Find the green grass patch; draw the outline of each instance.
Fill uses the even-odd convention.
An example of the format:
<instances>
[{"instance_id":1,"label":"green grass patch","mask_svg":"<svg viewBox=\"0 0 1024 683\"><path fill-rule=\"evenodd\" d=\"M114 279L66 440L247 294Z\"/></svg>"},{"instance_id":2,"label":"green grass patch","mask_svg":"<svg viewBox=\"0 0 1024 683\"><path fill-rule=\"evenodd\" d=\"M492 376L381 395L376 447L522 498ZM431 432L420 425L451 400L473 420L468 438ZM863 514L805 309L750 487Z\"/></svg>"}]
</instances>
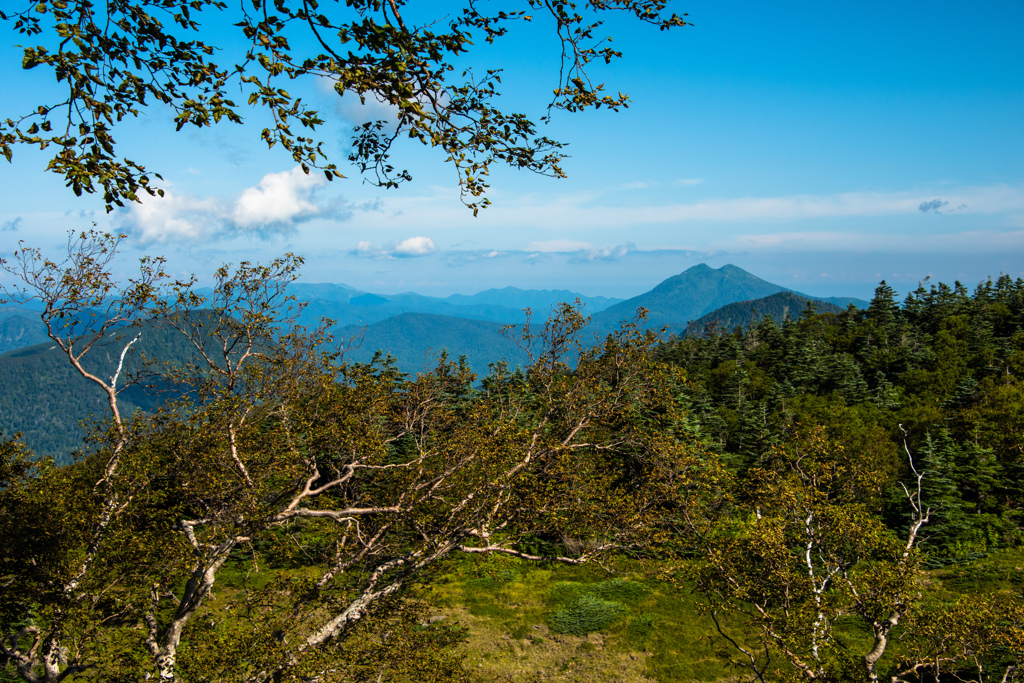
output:
<instances>
[{"instance_id":1,"label":"green grass patch","mask_svg":"<svg viewBox=\"0 0 1024 683\"><path fill-rule=\"evenodd\" d=\"M716 654L711 624L698 614L693 597L677 588L645 578L639 566L622 560L612 566L613 575L596 565L576 566L532 563L509 557L457 559L446 566L420 597L448 611L452 618L470 629L466 667L486 681L620 681L626 683L721 681L735 675Z\"/></svg>"},{"instance_id":2,"label":"green grass patch","mask_svg":"<svg viewBox=\"0 0 1024 683\"><path fill-rule=\"evenodd\" d=\"M626 634L630 641L640 644L650 637L654 629L654 616L647 614L641 614L630 621L626 629Z\"/></svg>"}]
</instances>

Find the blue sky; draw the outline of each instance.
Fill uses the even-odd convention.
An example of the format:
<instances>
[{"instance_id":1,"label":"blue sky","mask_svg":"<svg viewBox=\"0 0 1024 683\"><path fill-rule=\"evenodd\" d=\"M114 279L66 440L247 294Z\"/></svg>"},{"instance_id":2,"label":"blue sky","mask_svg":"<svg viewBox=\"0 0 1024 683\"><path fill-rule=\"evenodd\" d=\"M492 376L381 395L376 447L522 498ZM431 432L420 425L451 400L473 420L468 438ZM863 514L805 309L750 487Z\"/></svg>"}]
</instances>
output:
<instances>
[{"instance_id":1,"label":"blue sky","mask_svg":"<svg viewBox=\"0 0 1024 683\"><path fill-rule=\"evenodd\" d=\"M545 134L569 142L565 181L502 170L492 174L491 206L475 218L459 202L454 173L433 153L410 144L398 151L415 180L398 191L380 191L354 177L329 183L297 172L287 156L262 146L260 114L252 111L247 126L175 133L166 112L155 109L117 133L124 152L165 175L169 197L106 215L96 197L75 198L37 152L17 149L14 164L0 163L0 249L9 253L19 240L51 250L63 242L67 230L98 226L128 232L126 255L163 254L177 272L207 274L224 261L267 260L288 250L306 256L305 282L341 282L375 292L470 293L491 287L568 288L590 295L630 297L699 262L733 263L771 281L812 294L868 297L883 277L903 292L925 277L974 285L985 276L1024 276L1024 83L1024 2L993 2L974 8L948 3L696 2L673 2L695 25L667 33L617 20L605 26L626 58L592 74L611 89L630 92L632 107L617 113L557 114ZM519 28L494 46L470 54L473 66L504 68L505 106L539 117L556 79L558 45L540 15L535 25ZM19 39L5 27L0 47L0 99L6 118L51 92L52 75L20 71ZM328 117L329 150L343 163L345 134L352 124L389 113L312 86L306 94Z\"/></svg>"}]
</instances>

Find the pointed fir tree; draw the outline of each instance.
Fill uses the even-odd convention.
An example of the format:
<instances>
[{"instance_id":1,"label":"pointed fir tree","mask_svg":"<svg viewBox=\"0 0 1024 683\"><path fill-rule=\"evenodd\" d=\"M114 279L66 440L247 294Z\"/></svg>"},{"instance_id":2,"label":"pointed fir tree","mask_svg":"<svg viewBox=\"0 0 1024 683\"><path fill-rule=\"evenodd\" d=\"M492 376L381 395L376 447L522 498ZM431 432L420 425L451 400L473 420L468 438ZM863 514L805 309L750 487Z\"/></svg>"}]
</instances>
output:
<instances>
[{"instance_id":1,"label":"pointed fir tree","mask_svg":"<svg viewBox=\"0 0 1024 683\"><path fill-rule=\"evenodd\" d=\"M929 432L918 454L919 461L917 469L924 473L922 485L922 501L934 510L928 526L928 535L924 547L932 551L934 559L950 557L954 552L956 543L967 539L971 525L967 515L968 508L961 495L962 476L957 466L962 457L948 430L942 428L935 437Z\"/></svg>"}]
</instances>

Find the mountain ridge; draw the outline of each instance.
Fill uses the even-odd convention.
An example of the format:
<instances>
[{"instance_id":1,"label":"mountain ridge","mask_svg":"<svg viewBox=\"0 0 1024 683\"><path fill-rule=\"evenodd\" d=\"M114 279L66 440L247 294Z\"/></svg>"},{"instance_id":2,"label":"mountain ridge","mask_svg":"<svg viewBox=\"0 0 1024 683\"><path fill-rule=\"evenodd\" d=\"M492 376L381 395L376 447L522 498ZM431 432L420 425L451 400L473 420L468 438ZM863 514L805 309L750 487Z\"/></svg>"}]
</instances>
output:
<instances>
[{"instance_id":1,"label":"mountain ridge","mask_svg":"<svg viewBox=\"0 0 1024 683\"><path fill-rule=\"evenodd\" d=\"M788 289L762 279L730 263L716 269L702 263L663 280L648 291L626 300L600 296L586 296L570 290L526 290L511 286L487 289L472 295L454 294L444 298L426 296L410 292L388 295L369 292L341 283L291 283L289 292L305 305L299 322L313 327L324 317L333 320L338 331L365 328L406 313L418 313L449 317L453 319L487 321L502 325L522 323L525 319L524 308L530 308L537 319L545 318L557 303L579 300L584 306L584 313L591 316L590 331L601 336L616 328L624 321L632 320L640 306L648 310L648 318L644 326L651 329L666 328L670 334L683 334L690 323L723 306L739 301L759 299ZM0 308L0 354L47 340L44 328L32 310ZM844 306L851 302L861 308L869 302L847 297L822 298L795 292L805 298ZM383 338L394 338L396 329L391 325L386 333Z\"/></svg>"},{"instance_id":2,"label":"mountain ridge","mask_svg":"<svg viewBox=\"0 0 1024 683\"><path fill-rule=\"evenodd\" d=\"M512 367L528 364L528 355L500 331L505 325L522 323L525 313L501 302L533 308L538 321L544 319L555 302L580 297L585 314L606 304L591 316L591 323L583 332L585 341L597 341L624 320L632 320L639 305L649 309L648 329L668 328L670 334L683 334L691 322L737 302L745 302L734 315L741 325L750 320L751 307L768 313L764 297L786 292L783 298L804 297L828 304L827 300L795 293L730 265L717 269L701 264L659 283L647 293L625 300L580 296L566 290L521 290L514 288L486 290L475 295L453 295L453 301L414 294L378 295L344 285L295 283L293 292L299 299L312 296L299 322L317 323L322 315L336 320L334 332L337 339L359 338L362 344L346 352L346 361L368 362L378 350L394 356L399 370L413 374L433 367L444 350L453 360L465 355L477 375L485 375L489 364L505 359ZM76 376L40 331L42 324L31 310L0 309L0 333L6 330L9 343L0 356L0 429L6 432L22 431L30 448L65 458L82 440L76 425L93 413L102 414L102 402L83 379ZM176 340L148 332L139 346L153 349L153 356L167 359L177 353ZM125 396L131 407L150 408L154 398L132 389ZM9 349L23 340L44 342L34 346ZM789 302L789 308L807 305Z\"/></svg>"}]
</instances>

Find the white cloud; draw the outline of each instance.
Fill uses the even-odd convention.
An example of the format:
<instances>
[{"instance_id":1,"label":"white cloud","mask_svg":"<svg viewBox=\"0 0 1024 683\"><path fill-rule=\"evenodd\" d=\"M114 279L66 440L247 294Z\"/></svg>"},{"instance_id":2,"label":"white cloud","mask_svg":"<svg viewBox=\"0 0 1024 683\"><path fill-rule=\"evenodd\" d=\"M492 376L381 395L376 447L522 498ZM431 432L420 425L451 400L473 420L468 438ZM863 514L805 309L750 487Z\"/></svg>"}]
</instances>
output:
<instances>
[{"instance_id":1,"label":"white cloud","mask_svg":"<svg viewBox=\"0 0 1024 683\"><path fill-rule=\"evenodd\" d=\"M141 202L133 204L121 214L122 226L137 241L142 244L161 243L176 240L215 240L247 235L265 238L273 234L289 233L296 222L325 214L326 209L315 201L314 192L327 181L318 174L306 175L298 166L289 171L265 175L256 186L246 189L235 199L214 196L203 198L188 194L179 194L171 187L167 187L163 196L141 195Z\"/></svg>"},{"instance_id":2,"label":"white cloud","mask_svg":"<svg viewBox=\"0 0 1024 683\"><path fill-rule=\"evenodd\" d=\"M335 112L348 123L357 126L371 122L384 121L386 130L393 132L398 123L400 107L389 102L379 94L371 91L360 94L349 89L339 94L337 87L338 80L330 77L323 77L317 80L317 88L334 101ZM443 91L436 93L438 102L443 105L449 101L449 96ZM425 107L430 105L429 98L421 94L415 98Z\"/></svg>"},{"instance_id":3,"label":"white cloud","mask_svg":"<svg viewBox=\"0 0 1024 683\"><path fill-rule=\"evenodd\" d=\"M223 199L214 197L203 199L190 195L178 195L169 187L162 196L140 195L141 202L131 205L124 219L130 235L137 241L144 244L183 240L194 240L211 237L222 232L223 218L227 208Z\"/></svg>"},{"instance_id":4,"label":"white cloud","mask_svg":"<svg viewBox=\"0 0 1024 683\"><path fill-rule=\"evenodd\" d=\"M814 231L782 231L784 232L753 234L744 234L736 236L732 245L735 248L753 248L758 249L780 247L790 248L812 246L816 248L826 245L838 249L849 248L865 241L864 236L858 233Z\"/></svg>"},{"instance_id":5,"label":"white cloud","mask_svg":"<svg viewBox=\"0 0 1024 683\"><path fill-rule=\"evenodd\" d=\"M397 257L411 257L424 256L438 251L432 239L426 237L418 236L404 240L396 245L390 252Z\"/></svg>"},{"instance_id":6,"label":"white cloud","mask_svg":"<svg viewBox=\"0 0 1024 683\"><path fill-rule=\"evenodd\" d=\"M535 262L541 255L560 254L569 256L569 262L574 263L615 260L623 257L628 253L635 250L635 244L628 242L612 246L596 247L592 243L565 239L554 239L556 240L537 241L527 244L525 252L506 252L523 255L524 262ZM480 254L485 258L492 258L500 254L496 251Z\"/></svg>"},{"instance_id":7,"label":"white cloud","mask_svg":"<svg viewBox=\"0 0 1024 683\"><path fill-rule=\"evenodd\" d=\"M680 186L695 186L701 184L704 180L697 178L689 178L687 179L679 179L673 182L673 185Z\"/></svg>"},{"instance_id":8,"label":"white cloud","mask_svg":"<svg viewBox=\"0 0 1024 683\"><path fill-rule=\"evenodd\" d=\"M535 197L507 198L475 218L446 195L392 198L383 200L388 213L394 217L391 227L412 229L425 223L479 231L482 225L490 229L507 228L519 230L526 226L536 229L556 229L560 231L614 229L694 224L810 221L815 219L854 217L861 218L922 216L919 206L935 198L935 190L924 189L904 192L851 192L826 195L793 195L715 198L697 201L635 206L605 202L601 193L563 195L541 202ZM957 207L958 215L1024 214L1024 186L994 185L943 190L944 200ZM589 241L550 240L536 243L536 250L564 251L591 247Z\"/></svg>"},{"instance_id":9,"label":"white cloud","mask_svg":"<svg viewBox=\"0 0 1024 683\"><path fill-rule=\"evenodd\" d=\"M234 223L243 227L291 222L298 219L317 215L322 209L314 203L311 196L314 190L326 184L326 179L319 173L306 174L299 166L288 171L265 175L258 185L244 190L235 203L232 216Z\"/></svg>"},{"instance_id":10,"label":"white cloud","mask_svg":"<svg viewBox=\"0 0 1024 683\"><path fill-rule=\"evenodd\" d=\"M571 262L603 260L613 260L623 257L630 251L635 250L635 243L623 243L613 246L608 246L599 248L588 242L577 241L565 239L556 239L545 241L537 241L529 243L526 248L527 251L546 253L565 253L572 254Z\"/></svg>"},{"instance_id":11,"label":"white cloud","mask_svg":"<svg viewBox=\"0 0 1024 683\"><path fill-rule=\"evenodd\" d=\"M352 92L347 92L338 98L335 109L340 117L353 124L357 125L377 121L385 121L392 126L398 125L398 107L380 99L373 93L366 93L361 100L359 95Z\"/></svg>"},{"instance_id":12,"label":"white cloud","mask_svg":"<svg viewBox=\"0 0 1024 683\"><path fill-rule=\"evenodd\" d=\"M361 241L357 243L356 247L349 252L350 255L368 257L381 259L410 258L425 256L429 255L437 251L437 247L431 238L420 236L404 239L397 244L379 245L366 241Z\"/></svg>"},{"instance_id":13,"label":"white cloud","mask_svg":"<svg viewBox=\"0 0 1024 683\"><path fill-rule=\"evenodd\" d=\"M636 248L634 243L629 242L602 248L597 248L581 249L573 256L572 261L594 261L599 260L604 261L620 259Z\"/></svg>"},{"instance_id":14,"label":"white cloud","mask_svg":"<svg viewBox=\"0 0 1024 683\"><path fill-rule=\"evenodd\" d=\"M1008 253L1024 249L1024 230L972 230L942 234L930 234L924 238L918 235L895 232L884 234L872 234L868 240L863 233L857 231L841 232L810 231L802 232L789 231L774 233L737 235L734 239L724 242L722 246L729 250L771 253L805 253L814 252L873 253L877 252L922 254L951 253L971 254L990 253Z\"/></svg>"}]
</instances>

